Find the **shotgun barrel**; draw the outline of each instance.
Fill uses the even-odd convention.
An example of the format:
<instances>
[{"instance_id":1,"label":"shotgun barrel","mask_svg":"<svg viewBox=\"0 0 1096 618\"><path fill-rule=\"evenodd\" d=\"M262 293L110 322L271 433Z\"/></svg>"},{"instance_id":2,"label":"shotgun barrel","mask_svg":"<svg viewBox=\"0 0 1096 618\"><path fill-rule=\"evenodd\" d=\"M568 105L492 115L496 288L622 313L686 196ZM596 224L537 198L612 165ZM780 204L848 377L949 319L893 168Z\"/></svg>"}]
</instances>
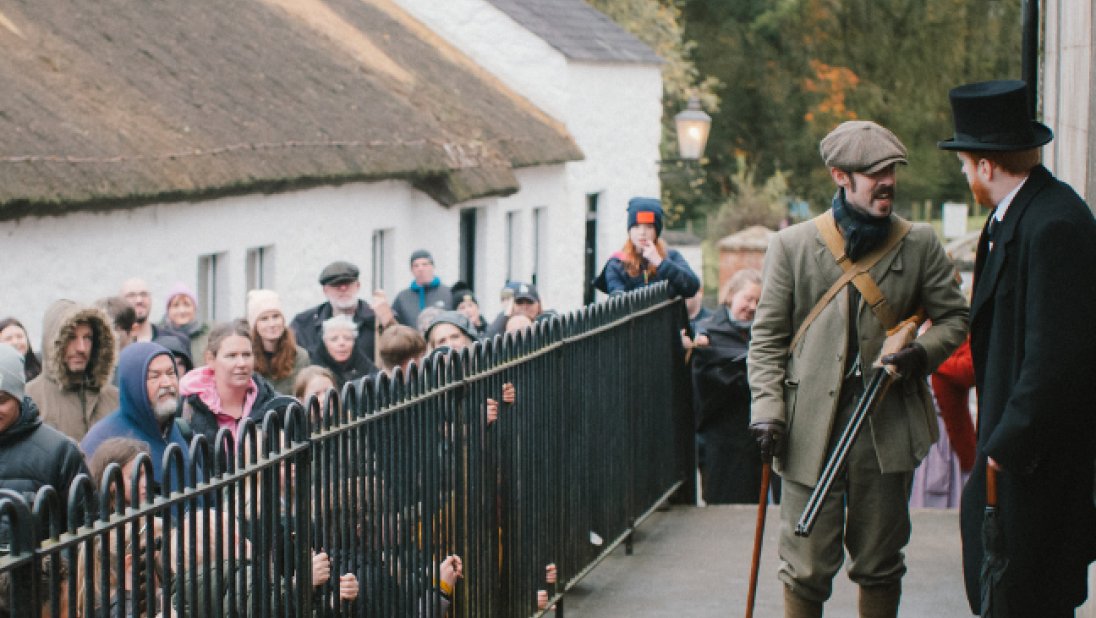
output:
<instances>
[{"instance_id":1,"label":"shotgun barrel","mask_svg":"<svg viewBox=\"0 0 1096 618\"><path fill-rule=\"evenodd\" d=\"M892 380L892 376L884 366L875 369L867 389L861 398L850 420L833 451L794 531L795 536L806 537L810 535L820 510L826 499L838 474L842 472L852 447L860 432L868 415L877 402L882 400Z\"/></svg>"}]
</instances>

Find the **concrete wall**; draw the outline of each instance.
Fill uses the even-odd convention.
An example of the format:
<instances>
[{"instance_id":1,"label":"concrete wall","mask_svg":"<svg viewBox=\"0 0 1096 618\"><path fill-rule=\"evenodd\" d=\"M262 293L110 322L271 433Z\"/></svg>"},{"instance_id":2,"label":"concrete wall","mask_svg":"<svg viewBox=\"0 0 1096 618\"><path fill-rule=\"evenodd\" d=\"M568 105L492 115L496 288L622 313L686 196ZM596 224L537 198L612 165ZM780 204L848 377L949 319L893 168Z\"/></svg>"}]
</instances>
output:
<instances>
[{"instance_id":1,"label":"concrete wall","mask_svg":"<svg viewBox=\"0 0 1096 618\"><path fill-rule=\"evenodd\" d=\"M570 269L571 286L560 290L559 303L581 304L585 221L588 194L599 194L597 257L599 269L626 240L626 205L631 196L660 196L658 168L662 110L661 67L654 65L585 63L569 61L564 55L484 0L395 0L406 11L544 111L564 124L587 156L584 161L567 164L567 194L566 221L553 221L554 237L561 244L553 247L553 255Z\"/></svg>"},{"instance_id":2,"label":"concrete wall","mask_svg":"<svg viewBox=\"0 0 1096 618\"><path fill-rule=\"evenodd\" d=\"M80 213L65 217L29 218L0 224L0 260L14 266L0 271L0 286L6 292L0 314L19 317L29 329L36 350L40 344L42 316L50 303L62 297L89 303L100 297L117 294L125 278L142 277L151 287L154 320L163 317L166 290L178 280L196 289L200 256L219 253L218 278L226 277L227 313L217 319L243 317L246 311L246 255L249 248L274 246L275 284L289 316L325 300L316 278L326 264L343 258L360 266L364 298L369 299L373 266L372 239L375 230L388 230L392 264L384 287L390 298L412 282L407 259L418 248L428 249L435 257L438 277L450 284L459 276L459 208L445 208L401 180L371 184L358 183L273 195L254 195L191 203L157 205L104 213ZM506 212L515 212L515 244L521 278L527 281L532 268L532 209L544 208L542 216L550 235L541 277L545 305L568 310L580 305L572 290L581 280L570 263L554 257L567 244L557 237L567 232L566 171L562 165L518 170L522 191L504 200L482 200L461 206L479 208L477 291L486 316L498 312L498 291L505 283Z\"/></svg>"},{"instance_id":3,"label":"concrete wall","mask_svg":"<svg viewBox=\"0 0 1096 618\"><path fill-rule=\"evenodd\" d=\"M1094 65L1093 27L1094 19L1092 3L1074 0L1047 0L1041 3L1044 11L1045 26L1044 41L1044 61L1042 77L1042 120L1055 132L1055 140L1044 149L1044 160L1048 168L1060 179L1068 183L1082 196L1087 196L1090 206L1095 203L1096 187L1096 105L1091 104L1096 97L1096 83L1093 79Z\"/></svg>"}]
</instances>

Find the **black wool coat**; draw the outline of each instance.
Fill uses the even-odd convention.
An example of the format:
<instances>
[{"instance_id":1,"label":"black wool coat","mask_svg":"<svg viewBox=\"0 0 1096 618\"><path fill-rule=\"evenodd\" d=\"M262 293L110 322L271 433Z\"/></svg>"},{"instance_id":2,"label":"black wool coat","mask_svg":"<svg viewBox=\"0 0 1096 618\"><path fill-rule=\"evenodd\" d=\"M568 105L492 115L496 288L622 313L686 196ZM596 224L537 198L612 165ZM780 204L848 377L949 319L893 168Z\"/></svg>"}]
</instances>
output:
<instances>
[{"instance_id":1,"label":"black wool coat","mask_svg":"<svg viewBox=\"0 0 1096 618\"><path fill-rule=\"evenodd\" d=\"M737 329L731 324L726 307L719 307L707 321L698 324L698 329L706 333L711 343L694 349L691 362L698 433L703 443L705 462L702 479L704 501L710 504L757 504L760 495L762 463L760 452L749 432L751 397L746 368L746 356L749 343L748 334Z\"/></svg>"},{"instance_id":2,"label":"black wool coat","mask_svg":"<svg viewBox=\"0 0 1096 618\"><path fill-rule=\"evenodd\" d=\"M1011 203L997 233L993 249L989 250L988 231L984 231L978 248L971 314L971 346L979 398L977 459L962 499L962 532L966 586L972 611L980 615L979 575L983 558L982 523L984 515L987 455L1005 470L998 474L998 499L1009 565L1004 584L1010 610L1019 616L1050 615L1055 607L1063 613L1086 600L1087 565L1096 557L1096 510L1093 499L1096 446L1096 274L1096 222L1084 201L1067 185L1055 179L1043 166L1036 167Z\"/></svg>"}]
</instances>

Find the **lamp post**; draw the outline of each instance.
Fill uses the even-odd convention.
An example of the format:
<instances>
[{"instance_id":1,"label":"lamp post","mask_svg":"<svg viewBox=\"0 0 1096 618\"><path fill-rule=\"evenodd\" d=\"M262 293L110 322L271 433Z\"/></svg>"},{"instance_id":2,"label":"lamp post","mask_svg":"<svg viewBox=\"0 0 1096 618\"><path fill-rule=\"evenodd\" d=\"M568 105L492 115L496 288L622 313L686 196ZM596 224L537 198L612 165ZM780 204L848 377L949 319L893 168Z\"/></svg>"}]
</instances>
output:
<instances>
[{"instance_id":1,"label":"lamp post","mask_svg":"<svg viewBox=\"0 0 1096 618\"><path fill-rule=\"evenodd\" d=\"M694 93L690 98L686 109L675 116L675 124L678 142L680 159L694 161L698 160L702 157L710 131L711 123L711 117L702 110L698 97Z\"/></svg>"},{"instance_id":2,"label":"lamp post","mask_svg":"<svg viewBox=\"0 0 1096 618\"><path fill-rule=\"evenodd\" d=\"M1039 39L1039 13L1038 0L1023 0L1022 5L1023 24L1022 29L1022 79L1026 82L1028 95L1029 111L1033 119L1037 117L1038 105L1038 61Z\"/></svg>"}]
</instances>

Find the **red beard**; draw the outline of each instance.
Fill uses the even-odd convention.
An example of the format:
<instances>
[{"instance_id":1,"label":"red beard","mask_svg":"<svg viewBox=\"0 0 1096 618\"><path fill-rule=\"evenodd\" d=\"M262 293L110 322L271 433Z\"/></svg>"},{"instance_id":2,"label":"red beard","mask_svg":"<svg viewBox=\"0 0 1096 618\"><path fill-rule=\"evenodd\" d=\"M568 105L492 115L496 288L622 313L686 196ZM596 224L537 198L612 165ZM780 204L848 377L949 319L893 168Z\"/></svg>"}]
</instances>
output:
<instances>
[{"instance_id":1,"label":"red beard","mask_svg":"<svg viewBox=\"0 0 1096 618\"><path fill-rule=\"evenodd\" d=\"M992 201L988 188L981 181L977 176L974 176L969 183L968 183L973 193L975 199L977 203L988 208L993 209L997 206Z\"/></svg>"}]
</instances>

